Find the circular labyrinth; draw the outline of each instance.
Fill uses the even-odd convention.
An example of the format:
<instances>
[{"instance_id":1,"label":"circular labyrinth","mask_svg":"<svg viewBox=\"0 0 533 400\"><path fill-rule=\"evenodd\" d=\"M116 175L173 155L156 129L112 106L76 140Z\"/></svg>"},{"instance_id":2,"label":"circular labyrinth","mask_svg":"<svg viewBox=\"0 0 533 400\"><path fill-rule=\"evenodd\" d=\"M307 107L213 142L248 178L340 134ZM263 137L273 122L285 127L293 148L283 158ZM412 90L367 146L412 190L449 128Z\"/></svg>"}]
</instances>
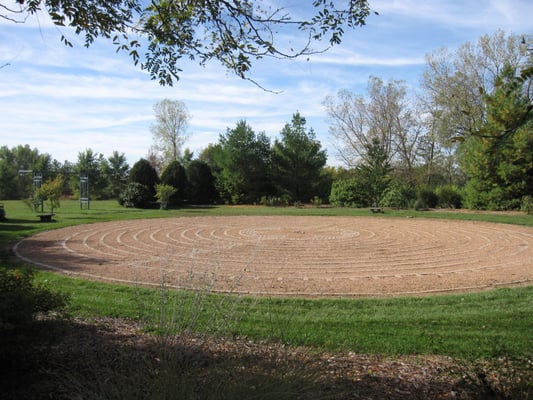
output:
<instances>
[{"instance_id":1,"label":"circular labyrinth","mask_svg":"<svg viewBox=\"0 0 533 400\"><path fill-rule=\"evenodd\" d=\"M244 217L192 217L125 221L76 226L43 232L19 242L15 248L16 254L24 260L42 267L90 278L145 285L161 285L226 292L290 296L369 296L410 295L477 290L490 287L528 284L533 281L533 228L488 223L417 219L345 217Z\"/></svg>"}]
</instances>

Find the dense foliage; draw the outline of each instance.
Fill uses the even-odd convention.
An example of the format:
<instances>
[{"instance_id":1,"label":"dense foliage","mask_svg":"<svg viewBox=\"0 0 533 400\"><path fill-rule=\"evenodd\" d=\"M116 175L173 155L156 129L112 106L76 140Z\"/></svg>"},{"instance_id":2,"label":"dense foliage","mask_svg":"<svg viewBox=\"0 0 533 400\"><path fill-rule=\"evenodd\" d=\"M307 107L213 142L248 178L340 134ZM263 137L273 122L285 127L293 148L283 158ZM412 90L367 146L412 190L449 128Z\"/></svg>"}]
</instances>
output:
<instances>
[{"instance_id":1,"label":"dense foliage","mask_svg":"<svg viewBox=\"0 0 533 400\"><path fill-rule=\"evenodd\" d=\"M326 151L321 149L321 145L312 129L306 131L306 119L296 112L293 116L291 124L286 124L281 132L281 140L276 140L272 148L272 157L273 179L279 195L288 194L293 201L308 202L314 196L318 195L318 189L321 183L321 171L327 160Z\"/></svg>"},{"instance_id":2,"label":"dense foliage","mask_svg":"<svg viewBox=\"0 0 533 400\"><path fill-rule=\"evenodd\" d=\"M179 161L175 160L168 163L161 173L160 179L161 183L175 188L175 191L168 200L170 205L177 205L183 203L187 198L187 186L188 188L187 176L185 168L181 165Z\"/></svg>"},{"instance_id":3,"label":"dense foliage","mask_svg":"<svg viewBox=\"0 0 533 400\"><path fill-rule=\"evenodd\" d=\"M128 208L143 208L148 207L153 199L153 197L146 185L136 182L131 182L126 185L118 200L121 205Z\"/></svg>"},{"instance_id":4,"label":"dense foliage","mask_svg":"<svg viewBox=\"0 0 533 400\"><path fill-rule=\"evenodd\" d=\"M370 195L360 180L356 178L337 180L333 183L331 191L330 200L331 204L335 206L348 207L366 207L371 205L370 200Z\"/></svg>"},{"instance_id":5,"label":"dense foliage","mask_svg":"<svg viewBox=\"0 0 533 400\"><path fill-rule=\"evenodd\" d=\"M271 162L270 141L264 132L256 134L246 121L240 120L234 129L228 129L226 133L220 137L218 150L215 154L215 161L220 169L216 174L218 188L223 199L227 202L235 204L250 203L256 201L264 195L269 193L271 180Z\"/></svg>"},{"instance_id":6,"label":"dense foliage","mask_svg":"<svg viewBox=\"0 0 533 400\"><path fill-rule=\"evenodd\" d=\"M63 172L61 164L51 158L50 154L41 154L38 149L31 149L29 145L20 145L10 149L6 146L0 147L0 199L15 199L28 198L32 194L33 188L33 172L40 172L45 179L53 178L58 174Z\"/></svg>"},{"instance_id":7,"label":"dense foliage","mask_svg":"<svg viewBox=\"0 0 533 400\"><path fill-rule=\"evenodd\" d=\"M148 191L150 201L154 199L155 195L155 185L159 183L160 181L158 174L155 168L151 165L149 161L145 159L141 159L135 163L132 168L129 175L129 183L137 183L145 186Z\"/></svg>"},{"instance_id":8,"label":"dense foliage","mask_svg":"<svg viewBox=\"0 0 533 400\"><path fill-rule=\"evenodd\" d=\"M61 292L56 292L42 284L35 284L33 271L25 270L12 270L2 267L0 270L0 331L31 323L38 313L46 313L59 310L65 307L68 302L68 296Z\"/></svg>"},{"instance_id":9,"label":"dense foliage","mask_svg":"<svg viewBox=\"0 0 533 400\"><path fill-rule=\"evenodd\" d=\"M470 177L465 189L465 197L466 205L470 208L519 209L524 197L533 195L533 115L531 102L526 93L522 84L517 84L513 69L508 65L502 75L497 79L495 91L491 94L487 94L484 98L487 109L487 116L474 133L467 138L461 148L463 157L461 157L463 168Z\"/></svg>"},{"instance_id":10,"label":"dense foliage","mask_svg":"<svg viewBox=\"0 0 533 400\"><path fill-rule=\"evenodd\" d=\"M90 149L79 153L77 163L61 163L27 145L0 149L0 199L20 199L33 197L36 187L31 176L39 171L45 182L61 175L67 177L61 196L78 197L81 174L89 176L90 198L95 199L119 198L122 204L149 206L155 199L155 185L161 182L177 190L169 205L214 203L285 205L306 203L364 207L372 206L423 209L435 207L509 210L530 210L533 196L533 54L530 37L507 36L500 31L481 37L477 44L467 43L454 53L441 50L428 56L421 97L412 102L407 96L406 82L369 77L366 96L341 90L335 98L330 96L323 101L330 120L330 132L344 166L335 168L326 166L326 154L313 129L307 127L305 117L295 112L290 123L286 123L273 143L264 131L258 133L244 120L238 121L235 127L220 135L218 142L209 145L196 157L189 149L181 149L188 115L184 103L162 101L173 107L156 107L159 128L169 121L165 129L157 129L158 152L138 161L130 171L124 155L115 151L108 159ZM136 182L145 188L134 186L125 187L126 182ZM144 199L144 191L149 191L148 199Z\"/></svg>"},{"instance_id":11,"label":"dense foliage","mask_svg":"<svg viewBox=\"0 0 533 400\"><path fill-rule=\"evenodd\" d=\"M187 197L190 202L194 204L207 204L216 202L218 198L215 186L215 179L212 170L206 162L197 159L190 162L186 169L187 181L188 185L187 190Z\"/></svg>"}]
</instances>

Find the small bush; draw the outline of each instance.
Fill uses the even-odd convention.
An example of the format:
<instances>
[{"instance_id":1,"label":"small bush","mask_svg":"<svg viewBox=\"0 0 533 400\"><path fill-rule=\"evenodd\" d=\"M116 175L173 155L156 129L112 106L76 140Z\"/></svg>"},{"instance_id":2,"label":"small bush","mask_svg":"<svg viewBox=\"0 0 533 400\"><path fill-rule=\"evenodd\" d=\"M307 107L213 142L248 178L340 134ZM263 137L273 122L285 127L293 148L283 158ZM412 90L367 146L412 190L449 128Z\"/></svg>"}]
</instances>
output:
<instances>
[{"instance_id":1,"label":"small bush","mask_svg":"<svg viewBox=\"0 0 533 400\"><path fill-rule=\"evenodd\" d=\"M486 184L478 180L474 179L469 179L471 180L467 181L463 189L463 206L469 209L480 210L487 209L488 201L488 197L487 193Z\"/></svg>"},{"instance_id":2,"label":"small bush","mask_svg":"<svg viewBox=\"0 0 533 400\"><path fill-rule=\"evenodd\" d=\"M423 187L418 190L417 199L415 203L415 209L420 209L435 208L437 205L439 200L437 195L431 188L427 187Z\"/></svg>"},{"instance_id":3,"label":"small bush","mask_svg":"<svg viewBox=\"0 0 533 400\"><path fill-rule=\"evenodd\" d=\"M61 293L52 291L44 286L33 282L34 277L32 271L6 270L0 267L0 329L12 326L18 326L30 323L38 313L46 313L59 310L65 307L68 302L68 296Z\"/></svg>"},{"instance_id":4,"label":"small bush","mask_svg":"<svg viewBox=\"0 0 533 400\"><path fill-rule=\"evenodd\" d=\"M314 196L310 201L312 205L316 207L320 207L322 204L322 199L320 197L316 196Z\"/></svg>"},{"instance_id":5,"label":"small bush","mask_svg":"<svg viewBox=\"0 0 533 400\"><path fill-rule=\"evenodd\" d=\"M427 211L428 209L427 205L422 200L418 199L414 201L413 208L417 211Z\"/></svg>"},{"instance_id":6,"label":"small bush","mask_svg":"<svg viewBox=\"0 0 533 400\"><path fill-rule=\"evenodd\" d=\"M333 182L330 197L330 203L335 206L346 207L366 207L370 205L370 199L371 197L364 184L355 179L347 179L337 180Z\"/></svg>"},{"instance_id":7,"label":"small bush","mask_svg":"<svg viewBox=\"0 0 533 400\"><path fill-rule=\"evenodd\" d=\"M125 207L130 208L146 208L149 204L152 196L149 190L145 185L135 182L130 182L126 187L120 196L119 200L119 204Z\"/></svg>"},{"instance_id":8,"label":"small bush","mask_svg":"<svg viewBox=\"0 0 533 400\"><path fill-rule=\"evenodd\" d=\"M168 204L171 198L178 190L172 186L171 185L163 184L156 184L155 186L156 192L156 196L155 194L156 199L160 202L160 209L166 209L168 208Z\"/></svg>"},{"instance_id":9,"label":"small bush","mask_svg":"<svg viewBox=\"0 0 533 400\"><path fill-rule=\"evenodd\" d=\"M436 193L438 197L438 206L442 208L453 208L457 209L461 208L462 201L462 197L460 191L456 186L452 185L445 185L437 188Z\"/></svg>"},{"instance_id":10,"label":"small bush","mask_svg":"<svg viewBox=\"0 0 533 400\"><path fill-rule=\"evenodd\" d=\"M399 183L393 183L388 187L383 196L380 202L380 206L392 208L401 209L409 208L409 204L412 203L416 196L416 194L414 190L411 186Z\"/></svg>"},{"instance_id":11,"label":"small bush","mask_svg":"<svg viewBox=\"0 0 533 400\"><path fill-rule=\"evenodd\" d=\"M260 200L260 204L264 206L275 207L286 207L290 204L291 200L291 199L290 195L286 194L281 195L283 196L262 196Z\"/></svg>"},{"instance_id":12,"label":"small bush","mask_svg":"<svg viewBox=\"0 0 533 400\"><path fill-rule=\"evenodd\" d=\"M521 205L521 210L525 212L529 215L529 214L533 214L533 196L525 196L522 198Z\"/></svg>"}]
</instances>

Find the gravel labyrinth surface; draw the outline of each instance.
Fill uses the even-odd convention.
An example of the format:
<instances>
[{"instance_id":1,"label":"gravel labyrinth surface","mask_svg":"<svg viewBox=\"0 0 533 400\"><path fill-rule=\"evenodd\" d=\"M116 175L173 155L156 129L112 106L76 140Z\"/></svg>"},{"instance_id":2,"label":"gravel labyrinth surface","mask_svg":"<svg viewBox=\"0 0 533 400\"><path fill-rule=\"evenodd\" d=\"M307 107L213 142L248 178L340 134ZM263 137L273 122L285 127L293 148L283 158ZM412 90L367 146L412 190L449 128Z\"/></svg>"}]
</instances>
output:
<instances>
[{"instance_id":1,"label":"gravel labyrinth surface","mask_svg":"<svg viewBox=\"0 0 533 400\"><path fill-rule=\"evenodd\" d=\"M25 261L68 274L74 274L89 278L134 284L159 285L164 281L168 286L198 288L216 291L267 295L332 297L417 295L478 290L492 287L533 284L533 228L501 224L409 218L344 217L243 217L190 217L124 221L76 226L43 232L19 242L15 247L16 254Z\"/></svg>"}]
</instances>

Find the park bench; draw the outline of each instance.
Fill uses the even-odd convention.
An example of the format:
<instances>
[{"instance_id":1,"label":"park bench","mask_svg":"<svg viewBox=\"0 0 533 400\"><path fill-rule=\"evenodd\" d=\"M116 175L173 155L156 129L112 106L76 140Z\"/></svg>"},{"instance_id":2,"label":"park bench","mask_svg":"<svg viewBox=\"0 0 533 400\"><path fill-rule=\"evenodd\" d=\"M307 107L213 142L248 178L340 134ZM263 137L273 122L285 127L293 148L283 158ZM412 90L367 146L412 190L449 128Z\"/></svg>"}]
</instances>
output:
<instances>
[{"instance_id":1,"label":"park bench","mask_svg":"<svg viewBox=\"0 0 533 400\"><path fill-rule=\"evenodd\" d=\"M37 215L40 218L40 222L52 222L52 217L56 214L52 213L42 213Z\"/></svg>"},{"instance_id":2,"label":"park bench","mask_svg":"<svg viewBox=\"0 0 533 400\"><path fill-rule=\"evenodd\" d=\"M370 211L373 213L382 213L383 211L381 207L373 207L369 209L371 210Z\"/></svg>"}]
</instances>

